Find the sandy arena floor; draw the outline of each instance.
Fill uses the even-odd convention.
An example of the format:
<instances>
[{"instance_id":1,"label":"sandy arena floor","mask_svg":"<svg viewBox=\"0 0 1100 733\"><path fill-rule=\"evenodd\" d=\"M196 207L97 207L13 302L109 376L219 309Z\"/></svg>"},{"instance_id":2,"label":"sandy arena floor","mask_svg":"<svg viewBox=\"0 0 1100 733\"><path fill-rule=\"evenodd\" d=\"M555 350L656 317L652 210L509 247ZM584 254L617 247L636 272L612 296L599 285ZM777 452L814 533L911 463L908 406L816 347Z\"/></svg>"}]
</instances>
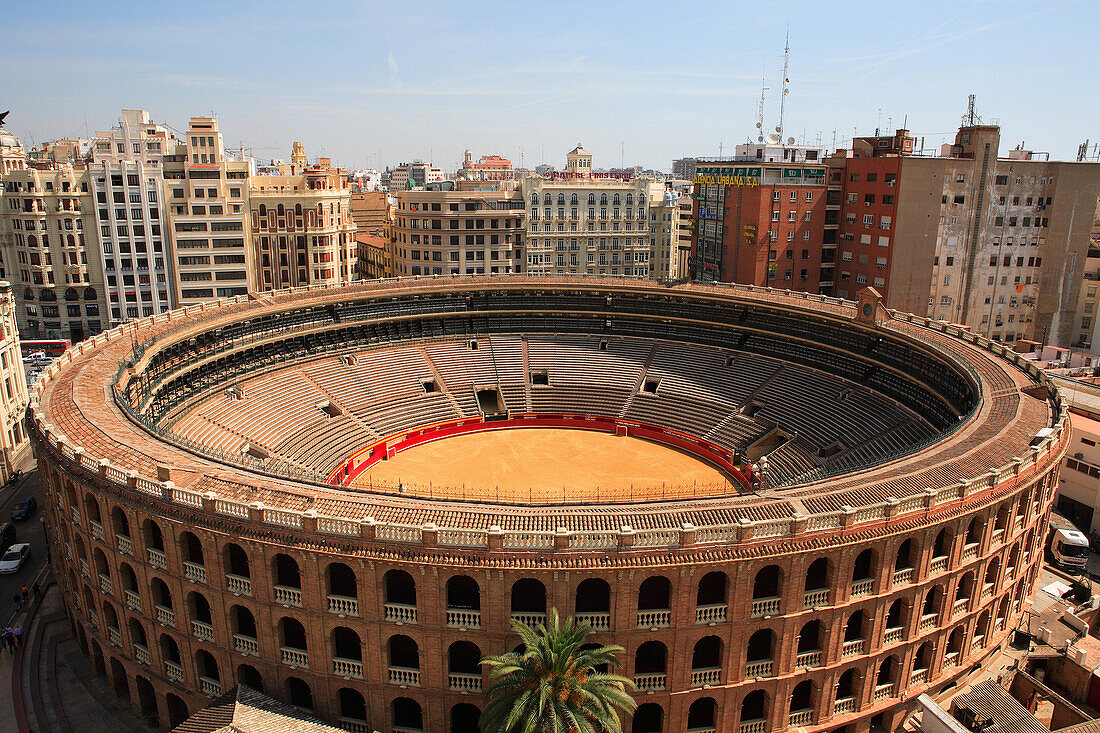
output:
<instances>
[{"instance_id":1,"label":"sandy arena floor","mask_svg":"<svg viewBox=\"0 0 1100 733\"><path fill-rule=\"evenodd\" d=\"M488 500L537 501L543 502L680 498L728 493L732 489L722 472L684 453L644 440L585 430L527 428L502 430L457 436L411 448L386 461L380 462L356 478L352 486L375 489L405 484L408 494Z\"/></svg>"}]
</instances>

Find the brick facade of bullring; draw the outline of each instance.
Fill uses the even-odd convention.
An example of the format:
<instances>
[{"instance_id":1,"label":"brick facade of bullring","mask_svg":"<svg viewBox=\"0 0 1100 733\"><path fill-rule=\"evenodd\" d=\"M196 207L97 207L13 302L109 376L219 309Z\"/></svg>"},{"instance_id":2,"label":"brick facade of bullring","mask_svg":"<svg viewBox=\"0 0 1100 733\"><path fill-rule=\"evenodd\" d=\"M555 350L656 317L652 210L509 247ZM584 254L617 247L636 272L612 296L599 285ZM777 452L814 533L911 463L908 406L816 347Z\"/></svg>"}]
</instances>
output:
<instances>
[{"instance_id":1,"label":"brick facade of bullring","mask_svg":"<svg viewBox=\"0 0 1100 733\"><path fill-rule=\"evenodd\" d=\"M357 731L391 727L394 698L409 698L421 706L423 730L451 730L449 714L455 704L479 704L481 681L449 680L448 648L456 642L473 642L482 655L512 650L519 638L507 630L514 582L535 578L546 588L546 606L574 613L579 583L601 577L610 585L608 628L595 639L625 646L622 672L656 688L638 695L639 702L660 705L664 731L683 730L693 701L714 699L714 723L689 728L783 731L800 712L798 723L816 729L864 730L873 716L882 712L891 726L906 710L900 699L944 686L1002 645L1019 620L1038 571L1057 462L1028 482L911 520L887 523L846 536L838 533L759 544L730 554L686 550L569 562L543 556L520 562L506 554L464 562L445 553L372 544L351 552L323 546L319 537L297 536L190 515L119 491L59 462L42 462L54 559L81 643L121 691L117 678L123 671L135 713L153 712L136 691L151 684L161 725L177 723L182 704L191 713L207 702L197 689L212 695L244 678L240 665L251 665L266 690L289 697L288 678L308 684L317 713ZM479 584L480 629L447 626L447 581L454 576L468 576ZM639 587L655 575L671 583L668 626L639 627ZM329 611L329 563L343 563L355 574L355 612ZM772 616L753 615L756 574L771 564L780 568L779 610ZM419 650L418 682L391 682L390 667L409 669L407 658L390 661L389 642L393 636L411 637ZM720 639L718 680L692 683L693 650L701 638ZM299 568L300 606L277 602L274 591L279 554L292 557ZM305 664L283 659L281 618L297 619L305 630ZM386 572L404 569L415 581L415 602L392 603L387 621ZM771 668L747 676L749 641L762 628L772 632ZM360 641L361 671L353 665L336 674L333 660L356 656L334 646L334 629L351 629ZM698 610L700 579L713 571L727 574L726 600ZM875 555L870 592L853 598L851 578L857 555L868 547ZM806 571L818 558L827 558L827 598L808 608ZM667 682L655 684L635 667L655 668L654 657L636 659L640 647L650 641L665 645ZM768 695L762 724L740 719L742 699L757 689ZM800 630L811 620L821 622L820 656L799 656ZM254 619L254 651L234 639L239 630L234 607L248 608ZM924 642L933 644L927 683L913 683L915 657ZM341 688L362 694L366 716L357 722L352 706L341 709ZM248 560L248 576L231 573L228 544L240 546ZM796 684L809 680L812 686L809 708L790 709ZM942 592L932 624L922 623L926 598L938 587ZM898 567L897 548L910 539L912 580ZM889 610L897 599L903 604L899 630L887 633ZM202 562L185 568L184 557L199 557L183 535L191 532L201 544ZM861 610L868 615L855 636L844 642L850 617ZM970 600L955 610L959 584L968 575ZM947 661L952 632L963 628L962 647ZM154 578L166 584L171 599L155 598ZM837 693L842 674L855 670L854 684ZM209 608L208 615L198 611L193 594L201 594ZM226 577L249 577L249 593ZM156 605L172 610L172 621L159 620ZM880 666L892 656L898 664L880 677ZM216 662L216 674L204 667L203 651ZM995 565L992 590L983 589L991 564ZM180 680L164 662L177 660ZM154 566L159 546L166 567ZM168 650L164 638L171 638L179 653Z\"/></svg>"}]
</instances>

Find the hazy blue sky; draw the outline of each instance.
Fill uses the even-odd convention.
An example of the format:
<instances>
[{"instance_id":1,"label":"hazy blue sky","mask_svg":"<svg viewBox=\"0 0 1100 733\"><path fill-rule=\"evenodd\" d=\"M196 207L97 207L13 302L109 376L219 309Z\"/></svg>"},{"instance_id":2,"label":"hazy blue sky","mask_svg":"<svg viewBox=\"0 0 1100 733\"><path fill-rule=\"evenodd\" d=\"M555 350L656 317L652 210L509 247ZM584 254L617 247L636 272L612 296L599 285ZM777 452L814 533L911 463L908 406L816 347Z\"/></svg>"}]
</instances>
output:
<instances>
[{"instance_id":1,"label":"hazy blue sky","mask_svg":"<svg viewBox=\"0 0 1100 733\"><path fill-rule=\"evenodd\" d=\"M889 125L899 126L907 114L909 128L931 147L952 137L971 91L983 120L1002 124L1002 152L1020 143L1071 160L1084 138L1100 141L1095 40L1100 4L1089 2L756 2L750 3L472 2L418 3L85 2L74 4L0 1L4 22L0 110L12 109L7 128L28 142L86 134L115 125L121 108L145 108L158 121L185 130L189 116L217 112L227 145L276 146L255 155L288 157L291 140L303 140L309 155L327 154L346 167L380 166L430 156L443 168L454 168L467 147L477 155L497 152L529 166L545 161L561 166L567 150L580 141L594 154L596 167L618 166L623 144L626 162L667 169L674 157L727 151L753 134L762 72L769 87L765 125L777 123L785 27L790 24L791 54L786 133L830 146Z\"/></svg>"}]
</instances>

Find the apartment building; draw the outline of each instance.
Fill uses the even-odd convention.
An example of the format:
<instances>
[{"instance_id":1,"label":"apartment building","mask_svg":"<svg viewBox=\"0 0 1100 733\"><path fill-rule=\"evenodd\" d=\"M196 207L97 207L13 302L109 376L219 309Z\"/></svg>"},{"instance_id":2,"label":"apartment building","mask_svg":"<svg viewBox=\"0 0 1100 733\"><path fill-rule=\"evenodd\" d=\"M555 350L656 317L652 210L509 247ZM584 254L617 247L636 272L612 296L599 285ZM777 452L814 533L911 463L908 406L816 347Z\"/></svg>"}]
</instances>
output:
<instances>
[{"instance_id":1,"label":"apartment building","mask_svg":"<svg viewBox=\"0 0 1100 733\"><path fill-rule=\"evenodd\" d=\"M387 236L362 232L357 232L355 236L358 249L358 270L360 279L379 279L394 276L394 266L392 250Z\"/></svg>"},{"instance_id":2,"label":"apartment building","mask_svg":"<svg viewBox=\"0 0 1100 733\"><path fill-rule=\"evenodd\" d=\"M225 157L223 139L214 117L192 117L186 139L177 145L175 154L164 156L164 196L168 214L172 266L176 271L172 297L178 305L186 306L215 298L239 295L259 288L260 280L252 246L248 212L249 179L251 175L251 162L247 160L230 160Z\"/></svg>"},{"instance_id":3,"label":"apartment building","mask_svg":"<svg viewBox=\"0 0 1100 733\"><path fill-rule=\"evenodd\" d=\"M352 191L350 204L352 218L359 232L376 233L386 232L393 222L394 214L396 210L396 201L393 195L385 191L360 191Z\"/></svg>"},{"instance_id":4,"label":"apartment building","mask_svg":"<svg viewBox=\"0 0 1100 733\"><path fill-rule=\"evenodd\" d=\"M566 155L566 171L526 177L522 183L522 196L527 205L527 272L536 275L561 275L572 274L650 277L651 242L649 208L653 202L662 200L664 185L658 180L642 177L614 177L592 173L592 156L579 145Z\"/></svg>"},{"instance_id":5,"label":"apartment building","mask_svg":"<svg viewBox=\"0 0 1100 733\"><path fill-rule=\"evenodd\" d=\"M442 182L445 177L442 170L432 164L421 161L417 161L410 163L403 163L395 168L384 171L381 176L381 186L388 191L398 191L421 187L434 182Z\"/></svg>"},{"instance_id":6,"label":"apartment building","mask_svg":"<svg viewBox=\"0 0 1100 733\"><path fill-rule=\"evenodd\" d=\"M524 269L525 245L525 218L524 205L518 189L503 183L487 183L478 190L408 190L395 192L396 208L391 234L395 275L457 274L491 274L522 273Z\"/></svg>"},{"instance_id":7,"label":"apartment building","mask_svg":"<svg viewBox=\"0 0 1100 733\"><path fill-rule=\"evenodd\" d=\"M0 395L0 447L2 454L0 465L0 481L5 484L30 446L22 421L28 402L28 389L22 363L17 320L17 307L12 285L4 280L0 280L0 380L3 384L3 391Z\"/></svg>"},{"instance_id":8,"label":"apartment building","mask_svg":"<svg viewBox=\"0 0 1100 733\"><path fill-rule=\"evenodd\" d=\"M472 150L465 150L463 167L458 172L456 177L470 181L502 181L515 179L515 173L511 160L498 155L484 155L474 162Z\"/></svg>"},{"instance_id":9,"label":"apartment building","mask_svg":"<svg viewBox=\"0 0 1100 733\"><path fill-rule=\"evenodd\" d=\"M678 159L672 161L672 175L673 179L690 180L694 177L698 158L692 157L687 157Z\"/></svg>"},{"instance_id":10,"label":"apartment building","mask_svg":"<svg viewBox=\"0 0 1100 733\"><path fill-rule=\"evenodd\" d=\"M315 284L338 285L358 279L358 247L355 237L356 225L352 218L351 191L343 171L333 170L325 163L307 167L300 148L301 159L291 164L291 174L255 176L248 181L248 206L250 210L250 233L254 250L252 258L258 269L256 276L258 289L267 290Z\"/></svg>"},{"instance_id":11,"label":"apartment building","mask_svg":"<svg viewBox=\"0 0 1100 733\"><path fill-rule=\"evenodd\" d=\"M117 128L97 132L91 144L89 171L96 202L94 209L101 248L104 271L102 277L106 284L108 326L166 311L173 307L173 259L169 253L168 214L162 198L165 156L174 154L178 140L165 126L152 123L147 112L140 110L123 110Z\"/></svg>"},{"instance_id":12,"label":"apartment building","mask_svg":"<svg viewBox=\"0 0 1100 733\"><path fill-rule=\"evenodd\" d=\"M690 220L691 208L691 196L680 196L670 189L666 189L662 198L654 200L649 212L650 246L650 266L649 277L653 279L676 279L680 277L680 259L679 252L680 242L685 231L684 223ZM685 204L687 208L685 217Z\"/></svg>"}]
</instances>

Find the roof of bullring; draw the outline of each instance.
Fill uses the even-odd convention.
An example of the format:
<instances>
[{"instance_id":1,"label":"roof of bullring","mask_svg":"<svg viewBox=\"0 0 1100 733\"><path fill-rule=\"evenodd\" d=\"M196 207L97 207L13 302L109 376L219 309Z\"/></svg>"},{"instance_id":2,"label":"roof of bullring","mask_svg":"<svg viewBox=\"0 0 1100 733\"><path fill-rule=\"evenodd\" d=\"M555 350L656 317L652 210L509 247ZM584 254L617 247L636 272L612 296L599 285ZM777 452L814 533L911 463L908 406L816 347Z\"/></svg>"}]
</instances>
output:
<instances>
[{"instance_id":1,"label":"roof of bullring","mask_svg":"<svg viewBox=\"0 0 1100 733\"><path fill-rule=\"evenodd\" d=\"M156 481L158 464L171 466L175 486L242 502L262 502L266 507L316 511L319 515L354 520L371 517L380 522L485 529L496 526L505 531L553 531L563 527L569 530L614 531L628 525L636 530L680 527L687 523L700 527L836 512L916 496L988 475L1030 452L1029 443L1041 429L1055 425L1049 400L1032 397L1020 390L1036 386L1036 378L989 350L945 331L898 318L888 319L880 326L969 363L981 379L982 403L970 421L941 442L890 463L816 482L759 493L661 503L584 504L526 507L376 494L279 479L201 457L158 439L129 420L115 404L110 391L119 363L127 357L133 342L206 330L219 321L233 321L283 309L358 297L389 296L421 290L457 291L550 288L613 290L728 298L853 320L855 303L756 288L679 285L671 288L646 281L476 276L421 280L403 279L359 284L337 289L304 289L265 294L244 301L140 323L135 333L107 340L79 355L39 383L41 422L95 459L106 458L115 466Z\"/></svg>"},{"instance_id":2,"label":"roof of bullring","mask_svg":"<svg viewBox=\"0 0 1100 733\"><path fill-rule=\"evenodd\" d=\"M171 733L336 733L343 730L327 724L319 718L243 685L233 688L214 700L206 707L198 711L174 729Z\"/></svg>"}]
</instances>

